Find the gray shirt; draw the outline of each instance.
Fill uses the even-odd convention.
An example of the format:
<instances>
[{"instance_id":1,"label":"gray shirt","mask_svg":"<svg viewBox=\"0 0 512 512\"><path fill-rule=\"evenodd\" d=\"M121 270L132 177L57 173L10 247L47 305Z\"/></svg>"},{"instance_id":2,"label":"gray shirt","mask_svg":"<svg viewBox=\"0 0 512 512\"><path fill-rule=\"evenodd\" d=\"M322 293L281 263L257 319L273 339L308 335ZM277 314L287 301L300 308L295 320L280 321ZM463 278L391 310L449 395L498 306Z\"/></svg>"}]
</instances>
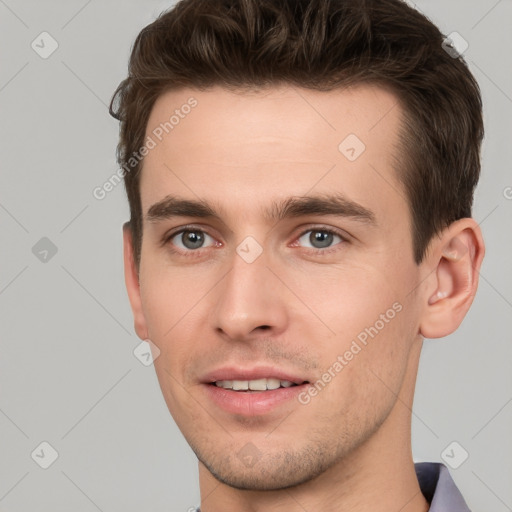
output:
<instances>
[{"instance_id":1,"label":"gray shirt","mask_svg":"<svg viewBox=\"0 0 512 512\"><path fill-rule=\"evenodd\" d=\"M471 512L452 479L446 466L440 463L423 462L414 464L421 491L430 505L429 512ZM200 512L199 507L196 512Z\"/></svg>"}]
</instances>

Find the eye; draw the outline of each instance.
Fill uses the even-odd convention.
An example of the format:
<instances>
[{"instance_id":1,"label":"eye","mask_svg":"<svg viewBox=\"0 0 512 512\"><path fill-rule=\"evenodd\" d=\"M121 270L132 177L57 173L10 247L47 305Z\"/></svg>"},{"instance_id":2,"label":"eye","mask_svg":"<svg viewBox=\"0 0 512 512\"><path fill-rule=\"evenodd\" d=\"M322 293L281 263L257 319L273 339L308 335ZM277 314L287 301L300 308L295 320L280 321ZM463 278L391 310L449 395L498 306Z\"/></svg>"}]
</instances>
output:
<instances>
[{"instance_id":1,"label":"eye","mask_svg":"<svg viewBox=\"0 0 512 512\"><path fill-rule=\"evenodd\" d=\"M346 240L341 235L329 229L318 228L316 229L311 229L303 233L298 240L301 245L315 249L327 249Z\"/></svg>"},{"instance_id":2,"label":"eye","mask_svg":"<svg viewBox=\"0 0 512 512\"><path fill-rule=\"evenodd\" d=\"M179 232L170 237L168 241L179 249L185 252L199 249L213 245L214 239L203 231L196 229L187 229Z\"/></svg>"}]
</instances>

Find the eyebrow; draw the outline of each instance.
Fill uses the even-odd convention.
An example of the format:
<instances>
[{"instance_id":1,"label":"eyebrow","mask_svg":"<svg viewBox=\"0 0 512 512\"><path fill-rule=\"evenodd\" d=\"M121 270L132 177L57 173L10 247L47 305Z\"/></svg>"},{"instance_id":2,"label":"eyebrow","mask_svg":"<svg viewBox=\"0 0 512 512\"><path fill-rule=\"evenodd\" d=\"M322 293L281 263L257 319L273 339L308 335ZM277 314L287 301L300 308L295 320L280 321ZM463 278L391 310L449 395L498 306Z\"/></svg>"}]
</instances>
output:
<instances>
[{"instance_id":1,"label":"eyebrow","mask_svg":"<svg viewBox=\"0 0 512 512\"><path fill-rule=\"evenodd\" d=\"M364 223L373 225L377 224L375 215L372 211L340 194L331 194L327 195L303 196L290 197L284 200L272 202L263 212L263 216L266 222L270 223L277 222L284 219L300 217L309 215L330 216L338 216L352 219ZM175 196L168 196L153 205L147 211L146 218L150 223L175 217L187 217L216 219L223 222L220 212L221 208L218 208L204 200L194 200L186 199Z\"/></svg>"}]
</instances>

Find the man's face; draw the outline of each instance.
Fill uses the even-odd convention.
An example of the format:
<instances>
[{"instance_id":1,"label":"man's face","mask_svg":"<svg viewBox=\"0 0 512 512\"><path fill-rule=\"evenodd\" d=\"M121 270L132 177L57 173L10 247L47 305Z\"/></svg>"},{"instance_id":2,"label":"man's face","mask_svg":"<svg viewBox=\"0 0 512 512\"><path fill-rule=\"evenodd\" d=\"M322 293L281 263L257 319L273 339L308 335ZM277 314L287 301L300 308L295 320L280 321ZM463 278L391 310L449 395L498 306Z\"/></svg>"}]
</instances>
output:
<instances>
[{"instance_id":1,"label":"man's face","mask_svg":"<svg viewBox=\"0 0 512 512\"><path fill-rule=\"evenodd\" d=\"M162 351L154 363L163 394L171 414L201 462L220 480L234 487L254 489L282 488L308 480L359 451L378 429L398 414L398 396L410 397L418 351L419 299L414 289L422 269L414 263L409 210L396 174L397 142L401 110L394 95L374 86L325 93L285 87L254 93L237 94L218 87L203 92L191 89L169 92L159 98L151 114L146 133L158 143L145 158L140 185L143 216L143 237L140 266L140 312L137 323L138 334L151 340ZM160 142L154 132L179 109L181 118ZM211 211L201 211L182 200L207 205ZM194 108L181 108L191 96L198 101Z\"/></svg>"}]
</instances>

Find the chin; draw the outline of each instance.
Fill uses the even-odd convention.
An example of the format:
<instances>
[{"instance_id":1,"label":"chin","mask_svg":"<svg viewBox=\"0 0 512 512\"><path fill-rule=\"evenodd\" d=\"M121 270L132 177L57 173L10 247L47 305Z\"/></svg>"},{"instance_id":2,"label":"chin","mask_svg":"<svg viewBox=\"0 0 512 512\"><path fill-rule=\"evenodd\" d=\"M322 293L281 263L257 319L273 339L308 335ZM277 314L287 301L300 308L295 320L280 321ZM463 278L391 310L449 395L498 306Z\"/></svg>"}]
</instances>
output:
<instances>
[{"instance_id":1,"label":"chin","mask_svg":"<svg viewBox=\"0 0 512 512\"><path fill-rule=\"evenodd\" d=\"M314 479L323 473L336 462L332 452L328 455L318 453L314 454L288 453L281 453L265 457L259 460L250 468L244 465L243 461L238 459L236 455L231 454L227 456L205 457L195 452L199 460L217 480L229 486L240 490L257 491L268 491L292 488Z\"/></svg>"}]
</instances>

